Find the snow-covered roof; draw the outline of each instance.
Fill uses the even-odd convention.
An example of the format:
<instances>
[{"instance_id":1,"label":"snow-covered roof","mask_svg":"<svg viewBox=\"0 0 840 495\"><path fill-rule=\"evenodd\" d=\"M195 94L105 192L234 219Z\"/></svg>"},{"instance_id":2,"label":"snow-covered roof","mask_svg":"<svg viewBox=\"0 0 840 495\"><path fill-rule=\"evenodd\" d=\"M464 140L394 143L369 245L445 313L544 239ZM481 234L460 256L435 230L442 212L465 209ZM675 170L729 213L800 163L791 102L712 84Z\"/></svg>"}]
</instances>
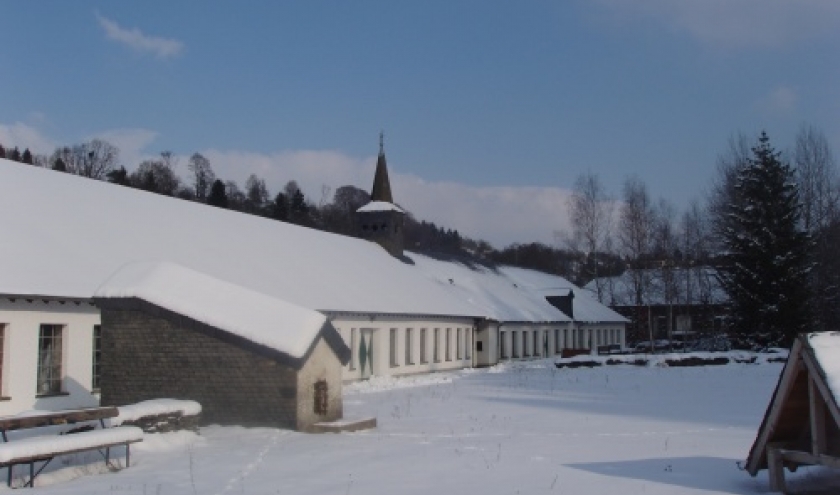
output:
<instances>
[{"instance_id":1,"label":"snow-covered roof","mask_svg":"<svg viewBox=\"0 0 840 495\"><path fill-rule=\"evenodd\" d=\"M417 275L417 269L394 258L374 243L164 196L0 159L0 208L8 214L3 222L4 232L15 233L0 240L0 294L35 295L90 298L103 282L127 263L142 261L175 263L238 286L309 309L357 312L482 316L478 308L449 296L433 283Z\"/></svg>"},{"instance_id":2,"label":"snow-covered roof","mask_svg":"<svg viewBox=\"0 0 840 495\"><path fill-rule=\"evenodd\" d=\"M4 232L13 233L0 239L0 294L91 298L99 286L126 265L139 262L172 263L243 290L311 310L334 312L483 317L509 321L568 321L568 317L545 301L542 293L515 287L508 269L475 271L459 263L440 261L409 253L415 265L396 259L375 243L164 196L0 159L0 208L7 213L3 222ZM549 286L572 285L560 278L547 278Z\"/></svg>"},{"instance_id":3,"label":"snow-covered roof","mask_svg":"<svg viewBox=\"0 0 840 495\"><path fill-rule=\"evenodd\" d=\"M813 351L814 355L824 374L826 382L830 389L837 403L840 404L840 332L819 332L808 334L807 338L809 345Z\"/></svg>"},{"instance_id":4,"label":"snow-covered roof","mask_svg":"<svg viewBox=\"0 0 840 495\"><path fill-rule=\"evenodd\" d=\"M217 279L173 263L139 262L124 266L95 291L94 298L137 298L296 358L302 358L319 334L327 318L321 313L232 284Z\"/></svg>"},{"instance_id":5,"label":"snow-covered roof","mask_svg":"<svg viewBox=\"0 0 840 495\"><path fill-rule=\"evenodd\" d=\"M457 296L483 308L495 319L501 321L520 321L567 322L572 319L546 300L547 296L566 296L571 290L575 295L573 302L573 315L576 322L627 322L625 318L595 300L584 290L577 287L562 277L533 270L507 266L491 268L478 265L470 267L460 263L443 261L408 252L408 257L428 276Z\"/></svg>"},{"instance_id":6,"label":"snow-covered roof","mask_svg":"<svg viewBox=\"0 0 840 495\"><path fill-rule=\"evenodd\" d=\"M628 321L626 318L597 301L588 290L579 288L563 277L533 270L513 267L501 267L500 271L513 280L519 285L545 297L550 296L566 296L571 291L574 295L572 306L574 320L580 322L624 323Z\"/></svg>"},{"instance_id":7,"label":"snow-covered roof","mask_svg":"<svg viewBox=\"0 0 840 495\"><path fill-rule=\"evenodd\" d=\"M633 278L635 273L650 287L646 292L645 304L661 305L670 303L695 305L700 304L723 304L729 301L717 277L716 270L706 266L689 268L673 268L668 275L673 282L671 286L674 291L672 301L668 301L666 297L666 272L660 269L626 270L622 275L614 277L602 277L591 281L583 287L593 294L599 293L597 289L599 284L603 295L601 300L612 306L635 306L635 300Z\"/></svg>"},{"instance_id":8,"label":"snow-covered roof","mask_svg":"<svg viewBox=\"0 0 840 495\"><path fill-rule=\"evenodd\" d=\"M390 211L395 211L401 213L405 213L402 209L392 203L383 201L372 201L367 204L361 207L356 211L361 212L367 212Z\"/></svg>"}]
</instances>

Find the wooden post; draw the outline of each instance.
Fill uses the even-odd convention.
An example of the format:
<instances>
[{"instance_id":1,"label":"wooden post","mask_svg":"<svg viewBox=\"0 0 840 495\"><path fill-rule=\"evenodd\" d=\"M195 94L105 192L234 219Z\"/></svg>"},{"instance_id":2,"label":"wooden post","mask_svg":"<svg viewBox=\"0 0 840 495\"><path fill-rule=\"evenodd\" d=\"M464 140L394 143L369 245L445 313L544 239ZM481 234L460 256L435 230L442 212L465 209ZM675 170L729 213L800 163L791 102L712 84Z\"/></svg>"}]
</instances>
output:
<instances>
[{"instance_id":1,"label":"wooden post","mask_svg":"<svg viewBox=\"0 0 840 495\"><path fill-rule=\"evenodd\" d=\"M786 492L786 488L784 478L784 474L783 459L780 450L777 448L768 448L767 453L768 464L769 486L771 491Z\"/></svg>"},{"instance_id":2,"label":"wooden post","mask_svg":"<svg viewBox=\"0 0 840 495\"><path fill-rule=\"evenodd\" d=\"M825 411L825 401L812 376L808 380L809 388L810 421L812 454L819 455L826 453L826 434Z\"/></svg>"}]
</instances>

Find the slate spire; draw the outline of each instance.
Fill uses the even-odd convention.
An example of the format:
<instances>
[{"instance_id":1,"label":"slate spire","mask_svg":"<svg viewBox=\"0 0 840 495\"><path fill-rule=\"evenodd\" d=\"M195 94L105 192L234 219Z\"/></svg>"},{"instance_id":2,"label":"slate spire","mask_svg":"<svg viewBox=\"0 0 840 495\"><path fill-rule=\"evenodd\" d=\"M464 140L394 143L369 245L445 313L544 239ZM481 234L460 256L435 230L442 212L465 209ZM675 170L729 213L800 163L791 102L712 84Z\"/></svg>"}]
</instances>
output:
<instances>
[{"instance_id":1,"label":"slate spire","mask_svg":"<svg viewBox=\"0 0 840 495\"><path fill-rule=\"evenodd\" d=\"M384 135L380 131L380 148L376 166L375 176L373 186L371 192L371 201L380 201L394 204L393 200L387 168L386 160L384 152Z\"/></svg>"}]
</instances>

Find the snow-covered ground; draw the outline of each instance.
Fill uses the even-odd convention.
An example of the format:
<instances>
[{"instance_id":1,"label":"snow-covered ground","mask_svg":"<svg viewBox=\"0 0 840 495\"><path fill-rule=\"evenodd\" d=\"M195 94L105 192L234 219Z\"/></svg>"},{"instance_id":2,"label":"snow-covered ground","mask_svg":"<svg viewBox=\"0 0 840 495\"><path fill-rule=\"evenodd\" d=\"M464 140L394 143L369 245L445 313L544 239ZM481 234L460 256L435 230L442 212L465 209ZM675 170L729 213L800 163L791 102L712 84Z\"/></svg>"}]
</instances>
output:
<instances>
[{"instance_id":1,"label":"snow-covered ground","mask_svg":"<svg viewBox=\"0 0 840 495\"><path fill-rule=\"evenodd\" d=\"M345 387L346 417L377 416L379 428L360 433L311 435L267 428L203 427L200 436L190 433L147 435L145 441L132 447L132 467L118 472L106 472L101 462L79 467L57 462L60 469L42 475L34 493L77 494L352 494L363 495L476 493L487 494L751 494L768 492L766 472L753 479L736 466L748 453L783 365L779 363L747 364L685 368L617 366L557 370L550 361L534 361L491 368L395 379L378 379ZM787 476L793 490L840 493L840 474L820 468L803 469Z\"/></svg>"}]
</instances>

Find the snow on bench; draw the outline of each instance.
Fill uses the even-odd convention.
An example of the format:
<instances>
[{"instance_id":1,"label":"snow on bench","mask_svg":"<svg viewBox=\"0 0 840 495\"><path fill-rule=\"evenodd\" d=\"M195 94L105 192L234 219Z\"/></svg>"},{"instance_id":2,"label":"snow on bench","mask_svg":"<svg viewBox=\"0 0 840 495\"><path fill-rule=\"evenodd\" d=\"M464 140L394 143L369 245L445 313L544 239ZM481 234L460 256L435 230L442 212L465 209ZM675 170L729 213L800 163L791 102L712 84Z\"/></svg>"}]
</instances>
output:
<instances>
[{"instance_id":1,"label":"snow on bench","mask_svg":"<svg viewBox=\"0 0 840 495\"><path fill-rule=\"evenodd\" d=\"M110 428L105 427L105 418L115 418L118 414L117 408L111 407L85 409L48 412L37 412L25 415L0 418L0 430L4 442L0 444L0 468L5 467L8 473L7 484L12 487L13 470L16 465L29 464L29 481L22 485L32 487L37 476L56 456L94 450L104 451L105 463L110 464L110 448L124 445L126 454L126 468L130 463L130 444L142 441L144 433L139 427L125 426ZM89 422L98 420L103 429L95 429L89 425L58 435L48 434L23 437L10 442L7 436L7 431L19 430L36 431L43 427ZM35 462L45 462L36 472Z\"/></svg>"},{"instance_id":2,"label":"snow on bench","mask_svg":"<svg viewBox=\"0 0 840 495\"><path fill-rule=\"evenodd\" d=\"M126 426L122 427L87 431L63 435L30 437L7 443L0 444L0 466L7 466L45 460L60 455L105 448L139 442L143 439L143 431L137 427Z\"/></svg>"}]
</instances>

